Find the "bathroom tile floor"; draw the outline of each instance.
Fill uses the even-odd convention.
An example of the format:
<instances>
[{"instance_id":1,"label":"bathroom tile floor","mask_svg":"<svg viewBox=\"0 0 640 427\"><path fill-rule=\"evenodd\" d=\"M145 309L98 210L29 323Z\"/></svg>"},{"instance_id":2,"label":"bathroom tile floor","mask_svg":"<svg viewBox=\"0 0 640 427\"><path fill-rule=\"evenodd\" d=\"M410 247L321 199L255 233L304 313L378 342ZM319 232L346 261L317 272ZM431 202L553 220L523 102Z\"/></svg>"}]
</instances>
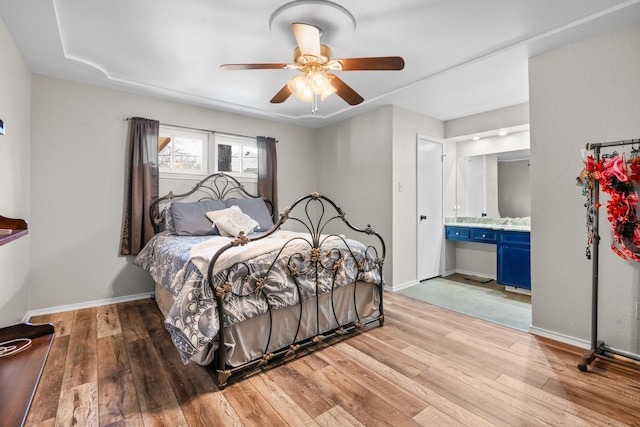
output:
<instances>
[{"instance_id":1,"label":"bathroom tile floor","mask_svg":"<svg viewBox=\"0 0 640 427\"><path fill-rule=\"evenodd\" d=\"M505 291L503 286L497 284L494 280L484 283L477 282L473 280L466 280L464 275L456 274L445 278L439 277L423 281L411 287L398 291L398 293L424 302L516 329L527 332L531 323L531 296Z\"/></svg>"}]
</instances>

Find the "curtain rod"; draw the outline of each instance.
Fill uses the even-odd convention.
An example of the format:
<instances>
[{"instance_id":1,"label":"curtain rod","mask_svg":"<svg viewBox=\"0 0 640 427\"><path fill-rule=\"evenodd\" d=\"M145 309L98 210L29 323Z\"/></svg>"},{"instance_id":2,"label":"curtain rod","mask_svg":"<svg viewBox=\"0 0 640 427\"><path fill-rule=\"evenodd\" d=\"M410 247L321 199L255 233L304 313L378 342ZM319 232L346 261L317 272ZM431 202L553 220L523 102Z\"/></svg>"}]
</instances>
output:
<instances>
[{"instance_id":1,"label":"curtain rod","mask_svg":"<svg viewBox=\"0 0 640 427\"><path fill-rule=\"evenodd\" d=\"M587 143L586 148L589 149L593 148L610 147L630 145L640 143L640 139L633 139L629 140L624 140L607 142L599 143Z\"/></svg>"},{"instance_id":2,"label":"curtain rod","mask_svg":"<svg viewBox=\"0 0 640 427\"><path fill-rule=\"evenodd\" d=\"M207 129L198 128L180 125L176 125L172 124L164 123L161 122L162 125L167 126L178 128L186 129L203 132L217 133L236 137L247 138L256 138L256 136L251 136L233 133L227 132L218 131ZM129 121L133 118L126 118L125 121Z\"/></svg>"}]
</instances>

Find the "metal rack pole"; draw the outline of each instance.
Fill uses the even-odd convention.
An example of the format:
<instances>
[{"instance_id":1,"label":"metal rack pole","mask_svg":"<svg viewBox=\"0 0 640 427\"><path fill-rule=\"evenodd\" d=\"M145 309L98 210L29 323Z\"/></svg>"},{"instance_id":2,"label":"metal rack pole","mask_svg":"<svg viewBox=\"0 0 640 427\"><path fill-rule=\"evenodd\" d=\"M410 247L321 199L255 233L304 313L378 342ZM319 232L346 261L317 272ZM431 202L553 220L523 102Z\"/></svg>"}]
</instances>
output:
<instances>
[{"instance_id":1,"label":"metal rack pole","mask_svg":"<svg viewBox=\"0 0 640 427\"><path fill-rule=\"evenodd\" d=\"M595 358L598 347L597 339L598 335L598 293L599 243L600 239L599 230L599 206L600 192L598 180L596 178L590 191L592 192L593 208L592 241L592 296L591 319L591 332L590 351L584 354L581 362L577 367L582 371L586 371L588 366ZM594 154L593 156L596 163L600 160L600 145L594 144L592 147Z\"/></svg>"}]
</instances>

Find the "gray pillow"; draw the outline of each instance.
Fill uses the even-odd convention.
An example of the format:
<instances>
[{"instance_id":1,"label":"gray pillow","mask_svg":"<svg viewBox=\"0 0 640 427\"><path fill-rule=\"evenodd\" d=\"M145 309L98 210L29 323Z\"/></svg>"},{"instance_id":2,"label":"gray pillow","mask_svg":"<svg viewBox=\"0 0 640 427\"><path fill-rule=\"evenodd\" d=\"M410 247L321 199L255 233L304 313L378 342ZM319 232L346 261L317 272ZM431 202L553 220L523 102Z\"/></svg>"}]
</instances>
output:
<instances>
[{"instance_id":1,"label":"gray pillow","mask_svg":"<svg viewBox=\"0 0 640 427\"><path fill-rule=\"evenodd\" d=\"M173 226L177 235L186 236L192 236L215 235L219 234L218 230L214 227L212 222L206 217L206 212L218 210L226 208L225 202L221 200L204 200L196 202L173 202L171 205L171 216L173 220Z\"/></svg>"},{"instance_id":2,"label":"gray pillow","mask_svg":"<svg viewBox=\"0 0 640 427\"><path fill-rule=\"evenodd\" d=\"M238 206L242 212L258 222L259 226L255 231L259 232L263 231L267 231L273 227L274 223L266 204L262 198L253 198L251 199L234 199L226 201L227 207Z\"/></svg>"}]
</instances>

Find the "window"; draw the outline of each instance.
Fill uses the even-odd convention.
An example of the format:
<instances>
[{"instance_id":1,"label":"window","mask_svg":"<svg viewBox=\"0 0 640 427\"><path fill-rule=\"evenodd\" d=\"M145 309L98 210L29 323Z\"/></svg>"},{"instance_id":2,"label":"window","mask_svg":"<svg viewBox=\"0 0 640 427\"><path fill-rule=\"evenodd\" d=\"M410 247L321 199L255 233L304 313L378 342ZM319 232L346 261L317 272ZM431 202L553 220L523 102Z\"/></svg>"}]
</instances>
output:
<instances>
[{"instance_id":1,"label":"window","mask_svg":"<svg viewBox=\"0 0 640 427\"><path fill-rule=\"evenodd\" d=\"M244 137L217 133L215 134L216 158L216 172L221 172L257 177L258 172L257 153L257 145L256 138Z\"/></svg>"},{"instance_id":2,"label":"window","mask_svg":"<svg viewBox=\"0 0 640 427\"><path fill-rule=\"evenodd\" d=\"M158 155L160 172L173 174L208 175L208 158L209 132L165 126L160 124L158 145L159 149Z\"/></svg>"}]
</instances>

